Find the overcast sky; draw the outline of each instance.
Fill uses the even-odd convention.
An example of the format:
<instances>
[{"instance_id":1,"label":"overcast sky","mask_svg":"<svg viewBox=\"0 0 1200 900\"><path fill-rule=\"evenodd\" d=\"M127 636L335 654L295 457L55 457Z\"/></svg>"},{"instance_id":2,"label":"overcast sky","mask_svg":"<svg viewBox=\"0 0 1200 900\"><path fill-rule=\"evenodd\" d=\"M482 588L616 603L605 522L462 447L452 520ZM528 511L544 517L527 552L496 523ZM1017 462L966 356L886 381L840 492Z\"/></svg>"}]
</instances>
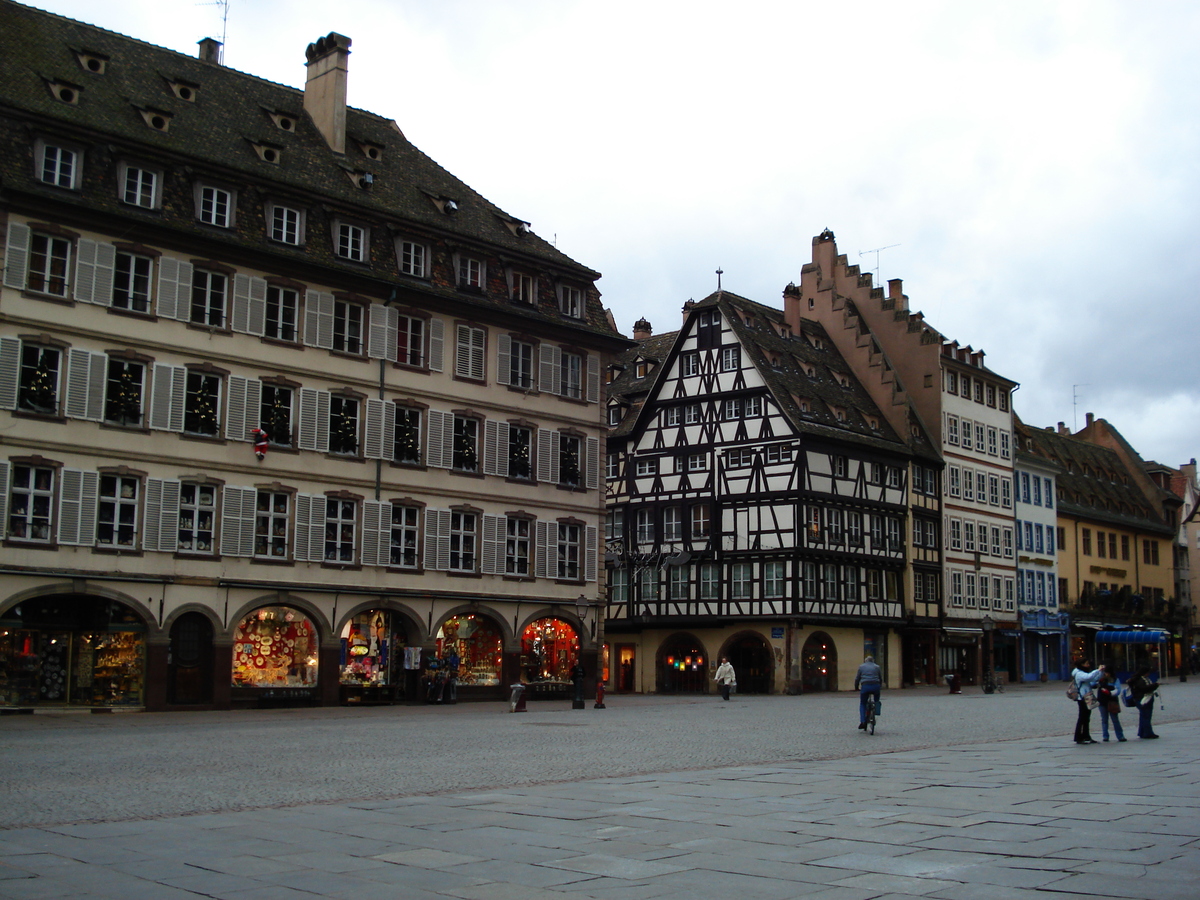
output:
<instances>
[{"instance_id":1,"label":"overcast sky","mask_svg":"<svg viewBox=\"0 0 1200 900\"><path fill-rule=\"evenodd\" d=\"M902 277L911 308L947 337L986 351L988 366L1021 384L1014 407L1029 425L1083 425L1086 411L1108 419L1147 458L1176 466L1200 454L1200 109L1200 4L1193 2L875 2L596 0L230 0L224 63L274 81L302 88L306 44L333 30L352 37L349 103L396 120L410 140L461 179L580 262L602 272L603 297L624 333L644 314L658 333L678 327L682 303L711 293L720 267L725 289L779 307L782 289L811 257L811 237L830 227L850 260L886 279ZM204 37L222 37L222 4L187 0L45 0L35 5L187 53Z\"/></svg>"}]
</instances>

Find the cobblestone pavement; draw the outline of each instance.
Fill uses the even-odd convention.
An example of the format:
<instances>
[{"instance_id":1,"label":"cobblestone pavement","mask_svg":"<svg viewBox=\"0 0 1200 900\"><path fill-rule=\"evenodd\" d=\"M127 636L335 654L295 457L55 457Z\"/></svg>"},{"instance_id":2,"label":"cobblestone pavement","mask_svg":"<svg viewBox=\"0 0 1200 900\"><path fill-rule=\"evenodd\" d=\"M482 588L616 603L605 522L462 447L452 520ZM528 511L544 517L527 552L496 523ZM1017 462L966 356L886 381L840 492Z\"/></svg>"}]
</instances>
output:
<instances>
[{"instance_id":1,"label":"cobblestone pavement","mask_svg":"<svg viewBox=\"0 0 1200 900\"><path fill-rule=\"evenodd\" d=\"M0 898L34 898L361 898L381 892L406 898L712 898L812 896L827 900L909 897L1054 900L1083 894L1146 900L1195 899L1200 859L1200 683L1165 685L1165 708L1154 713L1162 740L1075 746L1070 739L1075 709L1057 685L1011 687L1001 696L919 689L887 692L878 734L857 732L855 696L695 698L612 697L607 710L574 711L552 702L512 716L502 704L226 713L123 715L44 714L0 719ZM1136 716L1122 716L1134 734Z\"/></svg>"}]
</instances>

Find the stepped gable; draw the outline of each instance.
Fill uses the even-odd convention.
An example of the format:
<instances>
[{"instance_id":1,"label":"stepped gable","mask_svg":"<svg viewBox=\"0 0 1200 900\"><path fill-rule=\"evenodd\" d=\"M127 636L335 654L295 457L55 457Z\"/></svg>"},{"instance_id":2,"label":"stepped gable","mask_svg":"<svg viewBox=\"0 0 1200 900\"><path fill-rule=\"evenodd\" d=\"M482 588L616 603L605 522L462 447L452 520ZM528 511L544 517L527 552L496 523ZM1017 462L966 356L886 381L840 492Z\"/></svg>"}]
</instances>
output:
<instances>
[{"instance_id":1,"label":"stepped gable","mask_svg":"<svg viewBox=\"0 0 1200 900\"><path fill-rule=\"evenodd\" d=\"M43 208L47 202L86 210L130 217L145 216L155 240L170 246L172 231L185 232L188 243L215 238L186 210L169 208L146 214L119 203L117 187L66 194L35 181L27 121L43 119L46 132L83 142L88 159L132 155L175 170L167 181L190 181L193 169L233 183L252 193L268 182L272 194L306 204L311 221L343 211L437 241L435 253L476 246L507 252L511 262L591 283L601 277L529 230L525 223L494 205L411 144L395 121L361 109L346 108L345 153L334 152L305 110L304 90L276 83L78 21L0 0L0 55L6 71L0 85L0 137L6 144L8 170L0 173L11 203L19 204L21 194L31 195ZM451 285L432 283L423 287L467 306L503 306L505 311L609 336L614 335L594 287L588 291L585 321L568 319L547 304L520 308L506 300L466 295ZM365 275L363 268L337 259L330 248L311 244L304 248L272 247L282 257ZM226 247L237 243L262 255L262 242L241 230L217 238ZM393 264L374 266L369 276L403 282ZM52 85L68 86L78 98L69 105L54 96ZM159 114L168 122L165 132L146 125L145 113ZM276 162L265 161L256 147L274 149ZM173 85L189 87L191 99L181 99ZM280 117L289 120L290 131L278 126Z\"/></svg>"},{"instance_id":2,"label":"stepped gable","mask_svg":"<svg viewBox=\"0 0 1200 900\"><path fill-rule=\"evenodd\" d=\"M616 377L607 385L607 395L609 402L617 401L626 405L628 409L621 422L607 432L611 438L630 434L645 399L651 391L679 335L679 330L647 337L617 356L612 365ZM637 364L640 359L653 363L653 368L643 377L637 377Z\"/></svg>"},{"instance_id":3,"label":"stepped gable","mask_svg":"<svg viewBox=\"0 0 1200 900\"><path fill-rule=\"evenodd\" d=\"M798 431L844 440L848 438L894 452L904 443L858 380L820 323L805 319L801 320L798 334L785 320L784 312L722 290L695 304L697 310L717 306L722 312L784 412ZM844 421L838 421L837 409L844 411Z\"/></svg>"},{"instance_id":4,"label":"stepped gable","mask_svg":"<svg viewBox=\"0 0 1200 900\"><path fill-rule=\"evenodd\" d=\"M1056 463L1062 470L1056 479L1059 507L1063 512L1094 520L1171 536L1175 532L1164 521L1147 499L1117 453L1066 433L1034 428L1017 421L1015 430L1019 450Z\"/></svg>"}]
</instances>

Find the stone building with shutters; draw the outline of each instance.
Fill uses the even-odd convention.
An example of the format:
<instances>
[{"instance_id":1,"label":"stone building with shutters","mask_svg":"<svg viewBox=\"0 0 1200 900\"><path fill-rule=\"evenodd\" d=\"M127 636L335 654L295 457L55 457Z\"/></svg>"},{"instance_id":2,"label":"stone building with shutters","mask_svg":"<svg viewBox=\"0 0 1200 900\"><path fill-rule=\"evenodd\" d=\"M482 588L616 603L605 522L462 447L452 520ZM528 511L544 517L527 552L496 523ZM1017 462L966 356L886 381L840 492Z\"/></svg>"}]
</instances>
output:
<instances>
[{"instance_id":1,"label":"stone building with shutters","mask_svg":"<svg viewBox=\"0 0 1200 900\"><path fill-rule=\"evenodd\" d=\"M394 121L346 105L350 38L332 33L306 48L306 84L299 90L225 68L217 41L205 39L195 58L12 2L0 0L0 49L8 73L0 84L0 245L5 249L0 318L0 707L168 708L503 698L517 679L559 689L579 661L592 683L600 663L598 528L604 505L599 473L604 425L600 373L628 343L608 324L592 270L571 259L415 149Z\"/></svg>"}]
</instances>

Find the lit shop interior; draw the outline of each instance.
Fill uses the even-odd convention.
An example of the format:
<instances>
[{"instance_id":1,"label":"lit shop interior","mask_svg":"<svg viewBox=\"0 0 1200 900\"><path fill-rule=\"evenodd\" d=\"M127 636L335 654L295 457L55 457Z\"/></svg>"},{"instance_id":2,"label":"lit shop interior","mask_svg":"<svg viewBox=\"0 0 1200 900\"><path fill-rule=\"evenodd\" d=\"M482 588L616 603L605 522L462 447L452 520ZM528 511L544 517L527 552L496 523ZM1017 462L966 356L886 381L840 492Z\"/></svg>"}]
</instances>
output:
<instances>
[{"instance_id":1,"label":"lit shop interior","mask_svg":"<svg viewBox=\"0 0 1200 900\"><path fill-rule=\"evenodd\" d=\"M145 625L133 610L117 601L85 595L68 594L24 600L0 615L0 705L11 707L55 706L114 707L138 707L144 703Z\"/></svg>"}]
</instances>

